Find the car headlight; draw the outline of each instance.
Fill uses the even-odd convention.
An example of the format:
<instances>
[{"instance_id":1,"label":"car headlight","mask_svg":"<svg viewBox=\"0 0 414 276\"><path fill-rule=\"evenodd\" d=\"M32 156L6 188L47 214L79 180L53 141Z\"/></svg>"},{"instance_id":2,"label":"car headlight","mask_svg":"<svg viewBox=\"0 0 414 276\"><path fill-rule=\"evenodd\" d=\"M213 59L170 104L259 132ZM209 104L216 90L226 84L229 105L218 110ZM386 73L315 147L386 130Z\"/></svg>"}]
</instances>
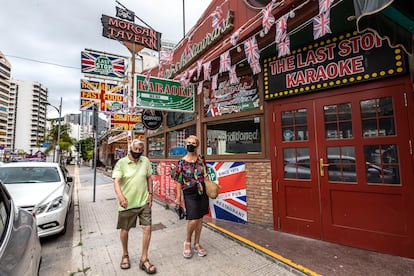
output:
<instances>
[{"instance_id":1,"label":"car headlight","mask_svg":"<svg viewBox=\"0 0 414 276\"><path fill-rule=\"evenodd\" d=\"M36 214L40 214L53 211L62 207L63 203L63 198L64 197L60 196L55 199L49 202L38 206L34 209L34 213Z\"/></svg>"}]
</instances>

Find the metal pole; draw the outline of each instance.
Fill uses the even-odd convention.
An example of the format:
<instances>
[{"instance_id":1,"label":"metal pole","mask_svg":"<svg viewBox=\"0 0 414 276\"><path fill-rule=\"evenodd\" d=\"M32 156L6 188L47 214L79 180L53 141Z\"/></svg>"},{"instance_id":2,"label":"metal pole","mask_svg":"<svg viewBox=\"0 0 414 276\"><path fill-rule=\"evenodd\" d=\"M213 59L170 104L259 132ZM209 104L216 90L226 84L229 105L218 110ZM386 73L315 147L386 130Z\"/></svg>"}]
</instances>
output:
<instances>
[{"instance_id":1,"label":"metal pole","mask_svg":"<svg viewBox=\"0 0 414 276\"><path fill-rule=\"evenodd\" d=\"M98 128L98 122L97 115L98 117L98 112L96 104L93 105L94 123L94 158L93 163L94 171L93 190L93 202L95 202L96 192L96 176L97 158L97 152Z\"/></svg>"},{"instance_id":2,"label":"metal pole","mask_svg":"<svg viewBox=\"0 0 414 276\"><path fill-rule=\"evenodd\" d=\"M183 0L183 37L185 37L185 0Z\"/></svg>"},{"instance_id":3,"label":"metal pole","mask_svg":"<svg viewBox=\"0 0 414 276\"><path fill-rule=\"evenodd\" d=\"M56 148L57 152L57 163L61 164L60 163L60 144L61 128L61 120L62 104L62 96L60 99L59 111L59 115L58 130L58 135Z\"/></svg>"}]
</instances>

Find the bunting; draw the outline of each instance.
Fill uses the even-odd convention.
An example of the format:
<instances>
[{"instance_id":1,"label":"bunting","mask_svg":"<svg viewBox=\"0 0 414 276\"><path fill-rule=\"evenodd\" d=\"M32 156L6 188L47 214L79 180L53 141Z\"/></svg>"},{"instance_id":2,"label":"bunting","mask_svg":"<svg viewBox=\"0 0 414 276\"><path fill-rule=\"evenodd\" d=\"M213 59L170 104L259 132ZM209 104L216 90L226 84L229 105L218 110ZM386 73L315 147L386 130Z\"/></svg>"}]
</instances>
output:
<instances>
[{"instance_id":1,"label":"bunting","mask_svg":"<svg viewBox=\"0 0 414 276\"><path fill-rule=\"evenodd\" d=\"M145 87L148 87L149 85L149 83L151 75L151 71L150 69L147 73L143 83Z\"/></svg>"},{"instance_id":2,"label":"bunting","mask_svg":"<svg viewBox=\"0 0 414 276\"><path fill-rule=\"evenodd\" d=\"M332 0L319 0L319 14L330 11L331 3L334 1Z\"/></svg>"},{"instance_id":3,"label":"bunting","mask_svg":"<svg viewBox=\"0 0 414 276\"><path fill-rule=\"evenodd\" d=\"M234 32L231 36L230 39L230 43L234 46L236 46L237 43L241 32L244 28L244 26L242 26Z\"/></svg>"},{"instance_id":4,"label":"bunting","mask_svg":"<svg viewBox=\"0 0 414 276\"><path fill-rule=\"evenodd\" d=\"M199 79L202 67L203 59L199 59L198 61L197 59L197 79Z\"/></svg>"},{"instance_id":5,"label":"bunting","mask_svg":"<svg viewBox=\"0 0 414 276\"><path fill-rule=\"evenodd\" d=\"M235 84L239 83L239 82L236 72L236 65L232 65L234 66L231 66L229 76L230 84Z\"/></svg>"},{"instance_id":6,"label":"bunting","mask_svg":"<svg viewBox=\"0 0 414 276\"><path fill-rule=\"evenodd\" d=\"M287 23L288 15L285 15L280 18L279 19L276 24L276 31L275 42L278 43L285 40L285 39L287 35Z\"/></svg>"},{"instance_id":7,"label":"bunting","mask_svg":"<svg viewBox=\"0 0 414 276\"><path fill-rule=\"evenodd\" d=\"M267 34L275 22L275 19L272 13L272 3L269 3L263 11L262 9L263 14L262 21L262 26L265 34Z\"/></svg>"},{"instance_id":8,"label":"bunting","mask_svg":"<svg viewBox=\"0 0 414 276\"><path fill-rule=\"evenodd\" d=\"M185 87L186 88L188 87L189 83L189 78L187 78L188 72L187 70L183 72L180 78L180 81L181 85Z\"/></svg>"},{"instance_id":9,"label":"bunting","mask_svg":"<svg viewBox=\"0 0 414 276\"><path fill-rule=\"evenodd\" d=\"M315 40L327 34L327 33L331 33L330 24L330 13L329 11L321 13L313 18L313 35Z\"/></svg>"},{"instance_id":10,"label":"bunting","mask_svg":"<svg viewBox=\"0 0 414 276\"><path fill-rule=\"evenodd\" d=\"M168 65L172 64L173 58L173 51L162 51L161 54L160 59L161 63L166 64L164 65Z\"/></svg>"},{"instance_id":11,"label":"bunting","mask_svg":"<svg viewBox=\"0 0 414 276\"><path fill-rule=\"evenodd\" d=\"M217 86L218 74L214 74L216 75L213 75L212 79L212 83L211 86L212 90L216 90L217 88Z\"/></svg>"},{"instance_id":12,"label":"bunting","mask_svg":"<svg viewBox=\"0 0 414 276\"><path fill-rule=\"evenodd\" d=\"M221 73L229 71L231 66L230 52L229 50L220 55L220 60L219 73Z\"/></svg>"},{"instance_id":13,"label":"bunting","mask_svg":"<svg viewBox=\"0 0 414 276\"><path fill-rule=\"evenodd\" d=\"M186 46L184 50L184 53L186 57L193 56L193 38L194 34L190 34L188 37Z\"/></svg>"},{"instance_id":14,"label":"bunting","mask_svg":"<svg viewBox=\"0 0 414 276\"><path fill-rule=\"evenodd\" d=\"M260 54L257 43L256 38L253 36L244 42L244 44L245 54L248 62L253 72L253 74L256 74L261 72L261 67L259 62L260 56Z\"/></svg>"},{"instance_id":15,"label":"bunting","mask_svg":"<svg viewBox=\"0 0 414 276\"><path fill-rule=\"evenodd\" d=\"M198 84L197 91L197 95L200 95L202 93L203 89L203 81L200 81Z\"/></svg>"},{"instance_id":16,"label":"bunting","mask_svg":"<svg viewBox=\"0 0 414 276\"><path fill-rule=\"evenodd\" d=\"M213 29L222 28L224 27L224 14L221 8L221 6L217 6L215 10L211 15L212 19L212 27Z\"/></svg>"},{"instance_id":17,"label":"bunting","mask_svg":"<svg viewBox=\"0 0 414 276\"><path fill-rule=\"evenodd\" d=\"M204 79L205 81L210 80L211 68L211 61L209 61L203 64Z\"/></svg>"},{"instance_id":18,"label":"bunting","mask_svg":"<svg viewBox=\"0 0 414 276\"><path fill-rule=\"evenodd\" d=\"M281 42L277 44L278 56L279 57L285 56L290 54L290 40L289 36L287 36L284 41Z\"/></svg>"}]
</instances>

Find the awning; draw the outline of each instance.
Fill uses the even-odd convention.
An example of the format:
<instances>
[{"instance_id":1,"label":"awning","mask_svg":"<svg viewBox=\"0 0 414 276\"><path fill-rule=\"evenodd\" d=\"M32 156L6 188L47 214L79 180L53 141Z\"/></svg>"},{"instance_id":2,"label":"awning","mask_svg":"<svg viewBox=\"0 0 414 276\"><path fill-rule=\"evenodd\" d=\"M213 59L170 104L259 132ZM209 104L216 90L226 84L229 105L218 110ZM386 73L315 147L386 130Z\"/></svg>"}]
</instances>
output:
<instances>
[{"instance_id":1,"label":"awning","mask_svg":"<svg viewBox=\"0 0 414 276\"><path fill-rule=\"evenodd\" d=\"M411 55L414 53L414 1L408 0L378 0L374 1L370 0L353 0L354 4L357 28L358 32L364 32L368 30L374 31L381 37L386 39L391 47L402 47L404 51Z\"/></svg>"}]
</instances>

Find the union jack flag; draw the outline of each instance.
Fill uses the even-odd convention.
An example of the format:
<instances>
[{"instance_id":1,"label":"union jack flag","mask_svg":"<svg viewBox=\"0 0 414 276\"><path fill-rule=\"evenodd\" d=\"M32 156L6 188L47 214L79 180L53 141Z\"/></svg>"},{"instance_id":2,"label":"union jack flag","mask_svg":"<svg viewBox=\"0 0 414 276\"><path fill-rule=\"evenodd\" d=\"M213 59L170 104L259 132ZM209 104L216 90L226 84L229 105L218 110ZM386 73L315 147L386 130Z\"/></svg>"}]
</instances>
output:
<instances>
[{"instance_id":1,"label":"union jack flag","mask_svg":"<svg viewBox=\"0 0 414 276\"><path fill-rule=\"evenodd\" d=\"M161 53L160 60L162 63L166 65L170 65L172 63L173 59L173 51L162 51Z\"/></svg>"},{"instance_id":2,"label":"union jack flag","mask_svg":"<svg viewBox=\"0 0 414 276\"><path fill-rule=\"evenodd\" d=\"M280 57L285 56L290 54L290 40L289 36L287 36L284 41L278 43L277 45L278 53L278 57Z\"/></svg>"},{"instance_id":3,"label":"union jack flag","mask_svg":"<svg viewBox=\"0 0 414 276\"><path fill-rule=\"evenodd\" d=\"M330 11L331 3L334 1L332 0L319 0L319 14L323 13L324 12Z\"/></svg>"},{"instance_id":4,"label":"union jack flag","mask_svg":"<svg viewBox=\"0 0 414 276\"><path fill-rule=\"evenodd\" d=\"M330 24L330 11L319 14L319 15L314 17L313 20L313 35L315 40L327 34L327 33L331 33Z\"/></svg>"},{"instance_id":5,"label":"union jack flag","mask_svg":"<svg viewBox=\"0 0 414 276\"><path fill-rule=\"evenodd\" d=\"M184 53L186 57L193 56L193 34L189 35L189 36L187 40L187 43L185 48Z\"/></svg>"},{"instance_id":6,"label":"union jack flag","mask_svg":"<svg viewBox=\"0 0 414 276\"><path fill-rule=\"evenodd\" d=\"M188 86L190 81L188 77L187 79L188 73L188 71L184 71L186 72L183 72L180 78L180 81L181 85L185 87L186 89Z\"/></svg>"},{"instance_id":7,"label":"union jack flag","mask_svg":"<svg viewBox=\"0 0 414 276\"><path fill-rule=\"evenodd\" d=\"M230 40L231 43L234 47L237 43L240 35L240 32L245 28L242 26L231 35Z\"/></svg>"},{"instance_id":8,"label":"union jack flag","mask_svg":"<svg viewBox=\"0 0 414 276\"><path fill-rule=\"evenodd\" d=\"M286 15L285 15L280 18L279 19L276 24L276 31L275 42L278 43L284 40L286 40L285 39L287 35L287 20L288 16Z\"/></svg>"},{"instance_id":9,"label":"union jack flag","mask_svg":"<svg viewBox=\"0 0 414 276\"><path fill-rule=\"evenodd\" d=\"M272 13L272 3L269 3L263 11L262 25L264 30L264 32L266 35L275 22L275 19Z\"/></svg>"},{"instance_id":10,"label":"union jack flag","mask_svg":"<svg viewBox=\"0 0 414 276\"><path fill-rule=\"evenodd\" d=\"M198 61L197 59L197 79L199 79L202 67L203 59L199 59Z\"/></svg>"},{"instance_id":11,"label":"union jack flag","mask_svg":"<svg viewBox=\"0 0 414 276\"><path fill-rule=\"evenodd\" d=\"M160 63L158 67L158 77L163 77L164 72L164 68L161 63Z\"/></svg>"},{"instance_id":12,"label":"union jack flag","mask_svg":"<svg viewBox=\"0 0 414 276\"><path fill-rule=\"evenodd\" d=\"M231 66L229 76L230 84L235 84L239 83L239 80L236 73L236 65L232 65L234 66Z\"/></svg>"},{"instance_id":13,"label":"union jack flag","mask_svg":"<svg viewBox=\"0 0 414 276\"><path fill-rule=\"evenodd\" d=\"M100 75L117 78L125 78L125 59L123 58L106 55L90 52L82 51L81 54L81 73ZM107 69L109 68L102 69L96 68L96 60L101 58L105 58L111 62L113 68Z\"/></svg>"},{"instance_id":14,"label":"union jack flag","mask_svg":"<svg viewBox=\"0 0 414 276\"><path fill-rule=\"evenodd\" d=\"M211 61L209 61L203 64L204 80L210 80L211 68Z\"/></svg>"},{"instance_id":15,"label":"union jack flag","mask_svg":"<svg viewBox=\"0 0 414 276\"><path fill-rule=\"evenodd\" d=\"M230 54L229 50L220 55L220 62L219 73L222 73L230 70L231 64Z\"/></svg>"},{"instance_id":16,"label":"union jack flag","mask_svg":"<svg viewBox=\"0 0 414 276\"><path fill-rule=\"evenodd\" d=\"M212 19L212 28L214 28L215 29L224 27L224 14L221 8L221 6L217 6L215 10L211 15Z\"/></svg>"},{"instance_id":17,"label":"union jack flag","mask_svg":"<svg viewBox=\"0 0 414 276\"><path fill-rule=\"evenodd\" d=\"M151 75L151 70L149 70L146 75L144 82L143 81L144 86L147 86L145 87L149 86L149 83Z\"/></svg>"},{"instance_id":18,"label":"union jack flag","mask_svg":"<svg viewBox=\"0 0 414 276\"><path fill-rule=\"evenodd\" d=\"M244 42L244 46L246 58L249 63L254 74L261 72L261 69L259 61L260 57L260 54L257 43L256 38L253 36Z\"/></svg>"},{"instance_id":19,"label":"union jack flag","mask_svg":"<svg viewBox=\"0 0 414 276\"><path fill-rule=\"evenodd\" d=\"M202 93L203 89L203 81L200 81L198 84L197 91L197 95L200 95Z\"/></svg>"}]
</instances>

